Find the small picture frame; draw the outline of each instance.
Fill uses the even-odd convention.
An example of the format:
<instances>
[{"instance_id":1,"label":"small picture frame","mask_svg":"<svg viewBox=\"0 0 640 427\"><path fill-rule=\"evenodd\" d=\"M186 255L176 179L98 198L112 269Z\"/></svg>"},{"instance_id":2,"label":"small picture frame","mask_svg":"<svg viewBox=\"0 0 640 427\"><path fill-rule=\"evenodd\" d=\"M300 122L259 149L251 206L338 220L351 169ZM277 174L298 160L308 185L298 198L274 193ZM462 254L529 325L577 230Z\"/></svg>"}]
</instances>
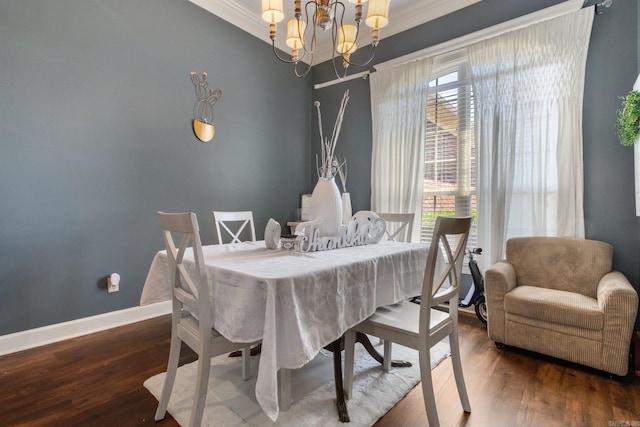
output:
<instances>
[{"instance_id":1,"label":"small picture frame","mask_svg":"<svg viewBox=\"0 0 640 427\"><path fill-rule=\"evenodd\" d=\"M309 221L311 197L311 194L302 194L301 197L301 218L300 216L301 221Z\"/></svg>"}]
</instances>

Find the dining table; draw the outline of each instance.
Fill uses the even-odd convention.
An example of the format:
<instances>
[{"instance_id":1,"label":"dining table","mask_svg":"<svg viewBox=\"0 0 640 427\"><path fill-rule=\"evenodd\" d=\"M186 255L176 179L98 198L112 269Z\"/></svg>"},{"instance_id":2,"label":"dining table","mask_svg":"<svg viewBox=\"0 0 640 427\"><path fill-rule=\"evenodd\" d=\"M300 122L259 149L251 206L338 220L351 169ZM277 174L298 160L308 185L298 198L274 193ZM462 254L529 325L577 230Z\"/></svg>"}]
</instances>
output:
<instances>
[{"instance_id":1,"label":"dining table","mask_svg":"<svg viewBox=\"0 0 640 427\"><path fill-rule=\"evenodd\" d=\"M373 314L377 307L396 303L419 294L421 290L428 249L426 244L384 241L378 243L323 251L309 252L281 249L268 249L263 241L202 246L209 287L214 329L233 342L262 342L255 389L256 399L266 414L275 422L280 410L278 395L278 372L300 368L309 362L326 346L339 353L338 340L349 329ZM171 299L169 264L166 251L158 251L152 260L141 295L140 305L156 303ZM185 268L193 267L193 259L185 255ZM337 406L345 405L341 395ZM341 415L341 421L348 421L348 416Z\"/></svg>"}]
</instances>

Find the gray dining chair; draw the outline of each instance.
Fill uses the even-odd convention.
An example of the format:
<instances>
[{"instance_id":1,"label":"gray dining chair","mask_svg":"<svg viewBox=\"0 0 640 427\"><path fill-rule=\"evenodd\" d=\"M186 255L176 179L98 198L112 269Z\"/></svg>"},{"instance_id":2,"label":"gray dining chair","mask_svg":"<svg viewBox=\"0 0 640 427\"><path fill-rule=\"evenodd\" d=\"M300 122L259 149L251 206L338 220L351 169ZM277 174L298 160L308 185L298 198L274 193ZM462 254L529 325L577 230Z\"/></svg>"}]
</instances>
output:
<instances>
[{"instance_id":1,"label":"gray dining chair","mask_svg":"<svg viewBox=\"0 0 640 427\"><path fill-rule=\"evenodd\" d=\"M458 314L459 290L462 265L471 222L471 217L457 218L438 217L435 225L426 263L420 305L407 301L397 304L378 308L374 314L345 333L345 361L344 386L347 399L352 396L354 378L353 373L355 338L357 332L380 337L386 342L394 342L404 346L418 350L422 388L429 426L439 426L431 373L430 348L448 336L450 345L453 369L459 396L464 412L470 412L471 408L464 381L458 337ZM390 356L385 345L383 369L388 370ZM449 311L433 309L436 305L449 302ZM438 256L444 256L444 263L438 263ZM437 265L443 266L442 271L438 271Z\"/></svg>"},{"instance_id":2,"label":"gray dining chair","mask_svg":"<svg viewBox=\"0 0 640 427\"><path fill-rule=\"evenodd\" d=\"M193 212L177 213L158 212L158 217L161 225L169 263L172 289L172 326L170 350L167 371L155 417L156 422L164 418L175 380L182 341L198 354L198 364L194 400L189 421L189 427L200 426L205 405L210 369L210 358L241 349L243 358L242 367L242 378L248 381L250 374L250 343L238 343L227 340L213 326L211 302L197 217ZM194 269L184 266L185 254L193 254ZM179 247L174 243L179 241Z\"/></svg>"}]
</instances>

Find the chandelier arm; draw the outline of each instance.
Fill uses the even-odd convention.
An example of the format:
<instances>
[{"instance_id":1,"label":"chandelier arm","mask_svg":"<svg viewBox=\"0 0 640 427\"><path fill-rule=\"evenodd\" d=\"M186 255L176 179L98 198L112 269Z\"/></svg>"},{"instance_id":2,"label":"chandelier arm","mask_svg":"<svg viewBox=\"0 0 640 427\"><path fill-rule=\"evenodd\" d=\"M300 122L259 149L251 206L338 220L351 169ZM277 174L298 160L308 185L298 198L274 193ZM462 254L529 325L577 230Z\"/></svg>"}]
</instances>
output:
<instances>
[{"instance_id":1,"label":"chandelier arm","mask_svg":"<svg viewBox=\"0 0 640 427\"><path fill-rule=\"evenodd\" d=\"M334 14L334 26L333 24L331 30L332 40L332 56L334 56L336 52L335 52L337 36L338 29L342 26L344 17L344 13L345 9L343 5L342 15L341 13L340 21L340 25L339 26L336 18ZM334 9L334 13L335 15L335 11Z\"/></svg>"},{"instance_id":2,"label":"chandelier arm","mask_svg":"<svg viewBox=\"0 0 640 427\"><path fill-rule=\"evenodd\" d=\"M343 70L344 72L341 76L340 73L338 71L336 64L336 58L337 58L334 54L332 57L332 64L334 72L336 76L339 80L341 80L345 78L347 74L347 68L344 67L344 62L343 65Z\"/></svg>"},{"instance_id":3,"label":"chandelier arm","mask_svg":"<svg viewBox=\"0 0 640 427\"><path fill-rule=\"evenodd\" d=\"M343 66L345 63L349 65L358 66L363 66L367 65L372 62L375 56L375 48L372 53L370 58L366 61L361 63L354 63L356 62L346 60L344 57L340 56L332 55L332 64L334 71L334 73L339 80L341 80L345 78L347 74L347 68ZM338 58L342 59L342 63L344 72L342 75L338 72L338 68L336 64L337 57Z\"/></svg>"},{"instance_id":4,"label":"chandelier arm","mask_svg":"<svg viewBox=\"0 0 640 427\"><path fill-rule=\"evenodd\" d=\"M334 68L334 74L336 75L337 79L342 80L346 78L348 70L343 65L343 72L341 75L338 71L336 63L336 58L335 56L332 60L333 70Z\"/></svg>"},{"instance_id":5,"label":"chandelier arm","mask_svg":"<svg viewBox=\"0 0 640 427\"><path fill-rule=\"evenodd\" d=\"M298 70L298 66L299 62L294 64L294 73L296 77L301 78L307 76L310 71L312 67L313 61L311 61L311 62L307 67L305 71L301 73Z\"/></svg>"},{"instance_id":6,"label":"chandelier arm","mask_svg":"<svg viewBox=\"0 0 640 427\"><path fill-rule=\"evenodd\" d=\"M342 12L340 15L340 26L344 25L343 24L345 11L346 11L346 8L343 2L337 0L334 4L334 22L338 23L336 18L338 10L338 6L342 7Z\"/></svg>"},{"instance_id":7,"label":"chandelier arm","mask_svg":"<svg viewBox=\"0 0 640 427\"><path fill-rule=\"evenodd\" d=\"M313 65L313 54L311 54L311 60L306 70L302 73L298 71L298 64L303 61L297 60L299 61L287 60L286 58L282 58L277 52L276 50L274 41L272 44L273 52L277 59L284 63L293 64L294 68L294 74L299 78L304 77L309 73Z\"/></svg>"},{"instance_id":8,"label":"chandelier arm","mask_svg":"<svg viewBox=\"0 0 640 427\"><path fill-rule=\"evenodd\" d=\"M307 54L311 55L311 57L313 57L313 53L310 53L304 50L303 50L301 55L298 56L298 61L296 62L300 62Z\"/></svg>"},{"instance_id":9,"label":"chandelier arm","mask_svg":"<svg viewBox=\"0 0 640 427\"><path fill-rule=\"evenodd\" d=\"M281 61L282 62L290 64L294 64L299 61L297 61L289 60L285 58L283 58L278 54L277 49L275 46L275 41L272 41L272 48L273 52L277 59Z\"/></svg>"},{"instance_id":10,"label":"chandelier arm","mask_svg":"<svg viewBox=\"0 0 640 427\"><path fill-rule=\"evenodd\" d=\"M314 21L314 29L312 35L310 44L311 44L310 48L308 50L305 43L304 42L305 52L314 55L316 47L316 43L317 39L315 23Z\"/></svg>"},{"instance_id":11,"label":"chandelier arm","mask_svg":"<svg viewBox=\"0 0 640 427\"><path fill-rule=\"evenodd\" d=\"M308 47L306 41L306 36L310 21L309 16L309 11L308 9L310 5L315 5L317 10L317 5L315 1L311 0L305 3L305 16L307 25L306 25L302 35L302 47L304 52L313 55L315 50L316 30L316 23L317 17L315 10L313 13L313 17L311 21L313 25L311 41L311 45L312 46Z\"/></svg>"},{"instance_id":12,"label":"chandelier arm","mask_svg":"<svg viewBox=\"0 0 640 427\"><path fill-rule=\"evenodd\" d=\"M332 27L332 65L334 73L339 80L341 80L346 77L348 69L343 65L345 65L344 58L342 54L337 57L343 59L342 65L343 67L343 74L338 73L338 68L336 64L336 53L337 38L338 34L337 34L339 26L335 24L333 29ZM343 4L343 8L341 16L341 23L340 27L342 26L342 22L344 18L345 9Z\"/></svg>"},{"instance_id":13,"label":"chandelier arm","mask_svg":"<svg viewBox=\"0 0 640 427\"><path fill-rule=\"evenodd\" d=\"M338 70L336 63L336 49L335 49L337 37L337 30L335 25L332 31L332 56L331 60L333 69L337 79L341 80L345 78L347 74L347 70L345 66L343 61L343 69L344 73L341 75ZM342 55L338 56L343 59ZM344 13L344 7L343 9L343 15Z\"/></svg>"},{"instance_id":14,"label":"chandelier arm","mask_svg":"<svg viewBox=\"0 0 640 427\"><path fill-rule=\"evenodd\" d=\"M349 64L349 65L358 66L358 67L367 65L372 62L375 56L376 51L376 47L372 47L372 52L370 57L364 62L357 62L349 60L348 60L343 57L343 61Z\"/></svg>"}]
</instances>

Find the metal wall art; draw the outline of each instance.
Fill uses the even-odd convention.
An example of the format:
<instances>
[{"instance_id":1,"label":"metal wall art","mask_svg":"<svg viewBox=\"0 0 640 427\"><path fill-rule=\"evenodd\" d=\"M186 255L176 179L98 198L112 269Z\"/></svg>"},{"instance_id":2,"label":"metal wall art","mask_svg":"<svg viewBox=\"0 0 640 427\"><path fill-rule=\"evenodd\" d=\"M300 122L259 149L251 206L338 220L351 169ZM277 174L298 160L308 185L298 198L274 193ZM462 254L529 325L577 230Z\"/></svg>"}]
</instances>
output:
<instances>
[{"instance_id":1,"label":"metal wall art","mask_svg":"<svg viewBox=\"0 0 640 427\"><path fill-rule=\"evenodd\" d=\"M218 88L214 90L208 87L207 75L206 71L202 73L201 79L196 72L192 71L190 74L191 80L195 87L195 92L197 99L193 109L193 114L194 118L192 123L195 136L202 142L208 142L212 140L215 135L214 114L214 106L220 98L222 94L222 90Z\"/></svg>"}]
</instances>

